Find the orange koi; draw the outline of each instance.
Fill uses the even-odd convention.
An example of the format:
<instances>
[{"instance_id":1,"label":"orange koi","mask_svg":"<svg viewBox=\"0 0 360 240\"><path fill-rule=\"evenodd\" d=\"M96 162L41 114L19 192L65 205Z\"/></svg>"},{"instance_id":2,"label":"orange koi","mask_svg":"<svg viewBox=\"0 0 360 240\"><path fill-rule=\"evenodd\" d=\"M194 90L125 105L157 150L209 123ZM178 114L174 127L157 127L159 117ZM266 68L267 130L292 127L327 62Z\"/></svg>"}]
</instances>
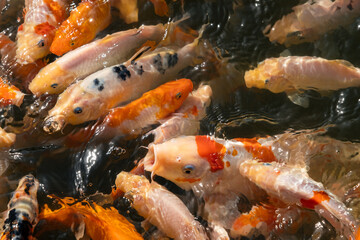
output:
<instances>
[{"instance_id":1,"label":"orange koi","mask_svg":"<svg viewBox=\"0 0 360 240\"><path fill-rule=\"evenodd\" d=\"M1 240L20 239L33 239L31 235L32 235L33 229L37 221L38 212L37 191L39 187L39 182L31 175L27 175L21 179L17 188L13 195L13 196L8 205L7 216L3 228L4 230L0 238Z\"/></svg>"},{"instance_id":2,"label":"orange koi","mask_svg":"<svg viewBox=\"0 0 360 240\"><path fill-rule=\"evenodd\" d=\"M44 57L50 53L50 47L54 37L56 30L61 23L61 22L65 20L67 16L67 10L68 6L66 0L29 0L31 1L26 1L24 23L19 27L17 37L17 42L16 57L18 62L22 64L31 63L39 59Z\"/></svg>"},{"instance_id":3,"label":"orange koi","mask_svg":"<svg viewBox=\"0 0 360 240\"><path fill-rule=\"evenodd\" d=\"M165 0L149 0L153 3L155 11L155 14L162 17L167 16L169 16L169 9L167 4Z\"/></svg>"},{"instance_id":4,"label":"orange koi","mask_svg":"<svg viewBox=\"0 0 360 240\"><path fill-rule=\"evenodd\" d=\"M102 126L107 126L113 128L115 128L117 133L128 134L136 131L154 123L172 113L179 108L192 90L193 86L192 81L188 79L180 79L178 80L169 82L162 85L151 91L144 93L142 97L123 107L112 109L103 122Z\"/></svg>"},{"instance_id":5,"label":"orange koi","mask_svg":"<svg viewBox=\"0 0 360 240\"><path fill-rule=\"evenodd\" d=\"M39 216L39 221L47 223L35 234L39 236L47 231L70 228L74 229L78 228L81 224L85 224L85 232L91 239L114 240L138 240L143 239L132 224L126 220L126 218L119 214L117 210L112 207L108 208L104 208L92 202L90 203L85 201L77 202L71 198L67 198L63 199L58 199L58 202L61 206L61 208L56 210L51 210L46 204L44 207Z\"/></svg>"},{"instance_id":6,"label":"orange koi","mask_svg":"<svg viewBox=\"0 0 360 240\"><path fill-rule=\"evenodd\" d=\"M111 19L110 10L110 0L83 0L76 9L71 12L69 18L63 22L56 32L55 36L50 48L51 52L59 56L63 54L79 47L89 42L94 39L97 33L105 29L110 23L110 17Z\"/></svg>"},{"instance_id":7,"label":"orange koi","mask_svg":"<svg viewBox=\"0 0 360 240\"><path fill-rule=\"evenodd\" d=\"M21 105L25 94L24 94L16 87L15 86L6 84L0 77L0 107L6 106L12 104L19 106Z\"/></svg>"}]
</instances>

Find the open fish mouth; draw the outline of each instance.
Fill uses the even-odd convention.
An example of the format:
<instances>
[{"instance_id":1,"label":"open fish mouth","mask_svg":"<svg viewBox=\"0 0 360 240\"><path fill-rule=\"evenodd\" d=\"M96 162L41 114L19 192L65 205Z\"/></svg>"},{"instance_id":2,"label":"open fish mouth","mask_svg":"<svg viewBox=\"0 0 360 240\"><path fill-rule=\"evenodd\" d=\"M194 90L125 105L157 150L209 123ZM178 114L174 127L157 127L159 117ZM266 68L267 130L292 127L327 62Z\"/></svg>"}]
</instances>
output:
<instances>
[{"instance_id":1,"label":"open fish mouth","mask_svg":"<svg viewBox=\"0 0 360 240\"><path fill-rule=\"evenodd\" d=\"M158 164L157 165L156 158L155 148L154 144L150 144L149 146L149 150L147 154L144 159L144 168L146 171L150 171L150 172L154 173Z\"/></svg>"},{"instance_id":2,"label":"open fish mouth","mask_svg":"<svg viewBox=\"0 0 360 240\"><path fill-rule=\"evenodd\" d=\"M47 117L44 121L43 128L44 131L50 134L55 133L63 129L65 124L65 117L62 115L54 115L56 116L51 116Z\"/></svg>"}]
</instances>

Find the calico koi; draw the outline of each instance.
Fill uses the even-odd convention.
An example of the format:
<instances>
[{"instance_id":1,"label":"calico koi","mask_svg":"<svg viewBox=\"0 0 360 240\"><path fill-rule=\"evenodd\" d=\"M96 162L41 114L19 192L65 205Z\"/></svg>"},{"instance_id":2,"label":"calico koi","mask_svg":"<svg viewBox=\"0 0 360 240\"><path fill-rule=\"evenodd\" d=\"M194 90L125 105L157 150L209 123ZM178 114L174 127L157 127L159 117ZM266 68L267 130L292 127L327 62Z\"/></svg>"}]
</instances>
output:
<instances>
[{"instance_id":1,"label":"calico koi","mask_svg":"<svg viewBox=\"0 0 360 240\"><path fill-rule=\"evenodd\" d=\"M31 63L39 59L44 57L50 53L50 46L53 40L57 28L67 16L67 2L63 0L25 0L25 12L24 23L19 27L17 35L17 42L16 57L18 62L22 64Z\"/></svg>"},{"instance_id":2,"label":"calico koi","mask_svg":"<svg viewBox=\"0 0 360 240\"><path fill-rule=\"evenodd\" d=\"M64 125L69 123L73 125L80 124L87 121L94 120L108 113L110 109L120 104L140 97L143 93L152 89L167 81L176 78L180 71L189 66L192 66L199 56L199 52L198 39L192 43L185 46L177 51L169 50L164 50L159 52L151 53L142 57L138 57L144 52L140 52L137 56L122 64L112 66L99 71L72 85L64 92L60 95L56 104L50 111L44 123L44 130L51 133L58 131L64 127Z\"/></svg>"},{"instance_id":3,"label":"calico koi","mask_svg":"<svg viewBox=\"0 0 360 240\"><path fill-rule=\"evenodd\" d=\"M60 56L89 42L94 39L97 33L105 29L110 23L111 18L110 9L110 0L83 0L70 14L69 18L60 25L55 34L54 39L50 47L50 51L56 55Z\"/></svg>"},{"instance_id":4,"label":"calico koi","mask_svg":"<svg viewBox=\"0 0 360 240\"><path fill-rule=\"evenodd\" d=\"M308 42L312 42L319 39L324 34L341 26L345 26L353 22L360 14L360 2L351 0L310 0L305 3L293 8L293 12L285 16L280 20L277 21L266 36L269 37L270 42L277 42L286 46Z\"/></svg>"},{"instance_id":5,"label":"calico koi","mask_svg":"<svg viewBox=\"0 0 360 240\"><path fill-rule=\"evenodd\" d=\"M160 185L155 182L151 183L143 176L134 175L126 172L122 172L117 175L115 183L117 188L124 192L126 197L131 200L132 206L142 216L168 236L177 240L195 240L208 239L204 229L195 219L183 202L175 195Z\"/></svg>"},{"instance_id":6,"label":"calico koi","mask_svg":"<svg viewBox=\"0 0 360 240\"><path fill-rule=\"evenodd\" d=\"M9 147L14 143L16 139L16 135L13 133L7 133L4 129L0 128L0 148L4 148L4 147L8 148Z\"/></svg>"},{"instance_id":7,"label":"calico koi","mask_svg":"<svg viewBox=\"0 0 360 240\"><path fill-rule=\"evenodd\" d=\"M247 71L245 74L245 82L247 87L249 88L253 87L266 89L274 93L286 92L290 95L297 91L312 89L322 91L339 90L337 89L360 86L360 69L356 68L346 61L340 60L328 60L316 57L305 57L291 56L289 57L269 58L259 64L256 69ZM288 97L291 98L292 94Z\"/></svg>"},{"instance_id":8,"label":"calico koi","mask_svg":"<svg viewBox=\"0 0 360 240\"><path fill-rule=\"evenodd\" d=\"M174 23L167 25L160 24L152 26L145 26L115 33L98 40L92 42L67 53L41 70L30 83L29 88L33 94L39 96L46 93L51 94L58 94L64 91L70 84L79 79L81 79L99 70L127 60L136 53L137 49L148 42L156 44L160 42L165 34L167 29L171 27Z\"/></svg>"},{"instance_id":9,"label":"calico koi","mask_svg":"<svg viewBox=\"0 0 360 240\"><path fill-rule=\"evenodd\" d=\"M39 182L31 175L27 175L21 179L17 188L13 196L8 205L8 210L6 219L4 223L3 230L0 240L15 239L31 239L33 228L37 221L38 212L37 191L39 187Z\"/></svg>"},{"instance_id":10,"label":"calico koi","mask_svg":"<svg viewBox=\"0 0 360 240\"><path fill-rule=\"evenodd\" d=\"M138 131L149 125L154 124L159 120L167 116L172 113L181 106L191 91L193 87L192 81L188 79L179 79L179 80L168 82L160 86L155 89L143 94L143 96L127 105L122 107L111 109L109 113L105 118L103 122L99 127L100 128L111 129L112 133L116 132L116 135L127 134L133 133Z\"/></svg>"}]
</instances>

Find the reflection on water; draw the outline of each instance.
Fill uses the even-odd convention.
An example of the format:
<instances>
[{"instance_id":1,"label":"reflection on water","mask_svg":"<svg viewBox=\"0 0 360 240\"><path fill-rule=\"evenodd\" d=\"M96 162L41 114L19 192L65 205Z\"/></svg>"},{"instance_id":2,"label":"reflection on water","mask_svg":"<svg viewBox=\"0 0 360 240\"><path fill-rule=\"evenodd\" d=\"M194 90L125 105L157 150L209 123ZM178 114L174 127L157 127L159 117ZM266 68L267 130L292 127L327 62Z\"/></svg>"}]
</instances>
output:
<instances>
[{"instance_id":1,"label":"reflection on water","mask_svg":"<svg viewBox=\"0 0 360 240\"><path fill-rule=\"evenodd\" d=\"M184 10L191 15L184 23L197 30L204 24L209 23L203 37L209 41L224 65L220 66L209 64L199 65L184 72L184 76L192 78L196 84L206 80L214 89L213 101L208 109L206 118L201 121L201 133L226 138L265 136L283 133L288 130L316 129L326 129L326 136L335 140L322 140L324 145L333 146L330 158L319 155L313 156L308 163L309 175L317 181L320 181L351 208L354 215L360 218L360 175L358 145L360 138L360 88L342 89L330 94L322 95L313 91L305 92L310 100L309 108L303 108L292 103L284 93L274 94L266 90L248 89L243 84L243 73L267 57L278 57L286 48L281 45L270 43L263 33L265 28L291 11L292 7L303 1L269 0L205 0L168 1L170 8L170 18L180 18ZM4 211L11 193L16 187L16 181L26 174L31 173L35 175L41 184L39 196L40 204L48 201L47 194L54 194L60 197L68 197L81 198L97 192L110 193L117 174L122 170L130 171L147 152L146 147L153 139L133 138L115 138L100 142L86 137L94 122L86 123L79 126L68 126L60 133L49 135L43 132L41 124L47 113L55 104L57 96L44 96L39 99L27 95L21 107L11 106L0 109L0 126L18 134L17 140L12 150L0 152L0 211ZM350 61L356 66L360 67L360 17L353 24L326 34L318 41L289 47L287 51L293 55L317 56L332 59L338 58ZM274 239L328 239L335 236L335 231L327 222L309 211L297 210L290 215L284 212L278 212L278 228L286 228L287 222L294 221L300 214L304 214L308 220L292 235L274 236ZM144 24L166 23L169 18L156 16L151 1L139 0L139 22L128 25L116 17L118 13L116 9L112 10L113 22L99 37L121 30L137 27ZM0 30L15 41L16 31L22 21L23 0L1 0ZM194 196L186 194L171 183L159 178L160 182L181 196L195 214L201 211L201 203L196 202ZM138 223L143 219L129 214L129 205L121 202L116 204L119 211L127 215L143 234L144 238L151 238L152 228L145 233ZM47 239L73 239L72 233L53 231ZM11 81L26 91L20 80L7 75L1 71ZM48 61L53 61L56 57L51 55ZM307 146L302 146L299 150L304 150ZM345 142L333 142L340 140Z\"/></svg>"}]
</instances>

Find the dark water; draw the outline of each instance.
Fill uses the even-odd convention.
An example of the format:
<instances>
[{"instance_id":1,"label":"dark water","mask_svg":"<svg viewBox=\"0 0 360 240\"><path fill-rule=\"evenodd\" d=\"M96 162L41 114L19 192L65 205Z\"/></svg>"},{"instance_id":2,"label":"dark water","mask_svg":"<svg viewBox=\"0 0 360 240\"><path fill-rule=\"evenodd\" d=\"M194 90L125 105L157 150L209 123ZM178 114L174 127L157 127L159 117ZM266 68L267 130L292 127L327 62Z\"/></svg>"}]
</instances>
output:
<instances>
[{"instance_id":1,"label":"dark water","mask_svg":"<svg viewBox=\"0 0 360 240\"><path fill-rule=\"evenodd\" d=\"M180 19L184 11L191 16L184 24L197 30L204 24L208 24L203 36L211 45L221 61L217 63L196 67L183 73L185 77L190 77L197 83L204 81L209 83L214 89L213 101L208 109L206 118L201 121L201 134L211 134L224 138L264 136L278 134L290 129L295 130L325 128L328 136L340 140L355 142L360 142L360 88L351 88L339 90L327 96L323 96L313 91L306 92L310 100L309 108L303 108L292 103L285 94L274 94L266 90L248 89L243 84L243 73L268 57L278 57L286 48L281 45L272 43L263 35L263 31L269 24L273 24L301 1L282 0L247 0L239 1L221 0L213 1L187 0L182 7L181 1L168 1L170 8L170 18L156 16L151 1L139 0L139 23L127 25L117 18L117 10L113 10L113 22L99 37L110 33L135 27L144 24L166 23L170 19ZM49 201L46 196L51 193L61 197L83 198L97 192L110 193L117 174L122 170L129 171L135 166L135 162L144 157L147 151L143 146L147 146L153 139L140 136L132 139L118 137L107 141L99 142L80 143L75 147L69 147L65 144L67 136L92 126L94 122L86 123L80 126L67 126L60 134L48 135L42 131L41 122L56 101L56 96L43 96L39 100L28 95L22 107L10 106L0 110L0 125L18 133L17 141L11 150L1 152L1 157L7 161L9 165L3 175L12 183L28 173L34 174L40 182L39 201L40 205ZM307 43L293 46L287 49L293 55L323 57L329 59L345 59L360 68L360 17L348 27L336 29L314 43ZM321 175L314 173L314 177L340 194L347 194L344 200L348 206L357 206L357 199L351 195L359 180L355 172L333 163ZM6 0L1 14L0 28L14 40L17 27L22 23L21 14L24 3L19 0ZM287 236L283 239L307 239L317 231L320 239L335 238L335 231L329 224L314 214L312 225L301 228L295 237ZM141 219L124 199L120 199L116 204L120 212L127 217L138 226ZM163 179L156 179L188 202L195 200L192 196ZM43 239L75 239L70 231L66 233L53 232ZM7 191L1 200L7 201L16 184L9 184ZM350 191L345 192L335 185L336 182ZM151 230L143 234L145 238L151 238ZM195 211L200 203L192 204ZM16 85L17 79L12 78L11 81ZM54 55L49 57L50 61L55 59Z\"/></svg>"}]
</instances>

